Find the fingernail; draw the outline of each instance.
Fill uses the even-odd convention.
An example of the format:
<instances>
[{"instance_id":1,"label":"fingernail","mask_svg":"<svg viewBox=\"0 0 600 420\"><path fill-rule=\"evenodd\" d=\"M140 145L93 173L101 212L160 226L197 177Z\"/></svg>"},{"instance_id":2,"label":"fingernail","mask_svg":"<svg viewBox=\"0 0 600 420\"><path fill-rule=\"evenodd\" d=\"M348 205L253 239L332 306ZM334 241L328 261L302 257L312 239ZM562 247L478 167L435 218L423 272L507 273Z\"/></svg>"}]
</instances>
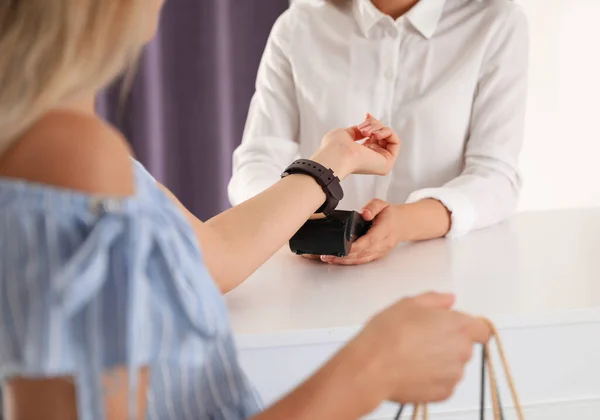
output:
<instances>
[{"instance_id":1,"label":"fingernail","mask_svg":"<svg viewBox=\"0 0 600 420\"><path fill-rule=\"evenodd\" d=\"M330 262L332 261L332 257L326 256L321 256L321 260L324 262Z\"/></svg>"}]
</instances>

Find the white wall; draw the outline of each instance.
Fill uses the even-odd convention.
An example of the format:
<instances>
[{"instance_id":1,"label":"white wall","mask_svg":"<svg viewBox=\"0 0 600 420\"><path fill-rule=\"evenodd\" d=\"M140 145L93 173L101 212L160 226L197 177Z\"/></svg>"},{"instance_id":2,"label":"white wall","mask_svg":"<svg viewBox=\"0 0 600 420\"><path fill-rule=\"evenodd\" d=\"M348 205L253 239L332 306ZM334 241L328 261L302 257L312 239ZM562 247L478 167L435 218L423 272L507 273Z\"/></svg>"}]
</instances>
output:
<instances>
[{"instance_id":1,"label":"white wall","mask_svg":"<svg viewBox=\"0 0 600 420\"><path fill-rule=\"evenodd\" d=\"M529 17L531 36L530 94L525 142L521 162L525 183L520 209L526 210L554 208L600 206L600 0L519 0Z\"/></svg>"}]
</instances>

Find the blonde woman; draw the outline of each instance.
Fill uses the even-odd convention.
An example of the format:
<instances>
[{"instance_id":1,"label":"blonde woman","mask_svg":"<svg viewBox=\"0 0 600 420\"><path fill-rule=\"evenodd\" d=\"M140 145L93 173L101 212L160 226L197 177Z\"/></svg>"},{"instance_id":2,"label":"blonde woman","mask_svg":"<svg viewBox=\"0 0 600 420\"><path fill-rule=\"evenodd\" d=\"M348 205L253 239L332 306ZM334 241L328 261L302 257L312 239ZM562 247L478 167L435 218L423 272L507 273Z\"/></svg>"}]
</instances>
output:
<instances>
[{"instance_id":1,"label":"blonde woman","mask_svg":"<svg viewBox=\"0 0 600 420\"><path fill-rule=\"evenodd\" d=\"M327 188L319 185L313 175L293 173L253 199L204 223L192 216L134 160L123 137L93 114L94 94L135 58L155 29L162 0L13 0L0 2L0 195L0 377L3 387L3 404L5 420L88 420L141 418L161 420L202 419L230 420L323 419L358 419L386 399L407 402L435 401L448 397L460 378L474 341L485 341L490 333L484 323L451 310L452 296L431 294L403 300L374 318L364 330L308 381L272 407L264 410L239 366L221 293L238 285L284 243L314 211L329 199ZM369 129L350 128L330 131L312 157L311 167L328 168L342 179L352 173L387 174L400 150L396 134L372 118Z\"/></svg>"},{"instance_id":2,"label":"blonde woman","mask_svg":"<svg viewBox=\"0 0 600 420\"><path fill-rule=\"evenodd\" d=\"M504 220L516 209L521 183L517 162L523 137L528 73L528 31L526 17L518 5L509 0L297 0L278 20L273 29L263 57L242 143L234 155L234 172L229 187L231 204L238 204L272 185L287 162L314 149L322 135L333 127L346 126L369 112L396 131L403 141L403 152L388 177L350 177L344 182L345 196L340 208L362 211L364 218L375 221L370 232L354 244L350 255L344 258L323 257L326 262L351 265L366 263L383 257L399 243L437 238L444 236L457 237Z\"/></svg>"}]
</instances>

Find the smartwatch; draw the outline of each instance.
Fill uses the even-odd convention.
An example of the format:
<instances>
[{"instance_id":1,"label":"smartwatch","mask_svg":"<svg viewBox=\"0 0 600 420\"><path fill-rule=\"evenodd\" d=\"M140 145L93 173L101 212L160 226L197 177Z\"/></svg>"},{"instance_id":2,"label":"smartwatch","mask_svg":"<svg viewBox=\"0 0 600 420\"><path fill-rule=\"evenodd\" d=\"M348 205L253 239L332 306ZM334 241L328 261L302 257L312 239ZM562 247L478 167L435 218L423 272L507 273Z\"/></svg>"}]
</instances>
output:
<instances>
[{"instance_id":1,"label":"smartwatch","mask_svg":"<svg viewBox=\"0 0 600 420\"><path fill-rule=\"evenodd\" d=\"M334 174L332 170L327 168L316 162L305 159L301 159L293 162L282 174L282 178L295 174L303 174L313 177L323 190L326 196L326 201L315 213L322 213L327 216L333 212L344 196L339 178Z\"/></svg>"}]
</instances>

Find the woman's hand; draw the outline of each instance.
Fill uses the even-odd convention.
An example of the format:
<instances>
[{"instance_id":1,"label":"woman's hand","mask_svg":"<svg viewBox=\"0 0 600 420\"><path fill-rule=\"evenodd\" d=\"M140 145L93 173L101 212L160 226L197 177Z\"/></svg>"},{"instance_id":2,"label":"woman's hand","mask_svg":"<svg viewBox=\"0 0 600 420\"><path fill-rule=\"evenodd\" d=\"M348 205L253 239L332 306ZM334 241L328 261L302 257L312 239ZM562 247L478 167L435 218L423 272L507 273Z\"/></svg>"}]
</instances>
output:
<instances>
[{"instance_id":1,"label":"woman's hand","mask_svg":"<svg viewBox=\"0 0 600 420\"><path fill-rule=\"evenodd\" d=\"M442 401L449 397L462 377L465 365L471 358L474 343L487 342L491 334L490 328L486 322L451 310L454 299L452 295L432 293L402 300L373 318L359 334L335 356L310 378L282 400L252 420L292 419L351 419L362 418L374 410L383 400L417 404Z\"/></svg>"},{"instance_id":2,"label":"woman's hand","mask_svg":"<svg viewBox=\"0 0 600 420\"><path fill-rule=\"evenodd\" d=\"M341 258L337 257L322 256L321 260L328 263L342 265L359 265L367 263L383 258L400 243L433 239L446 235L451 225L451 218L450 213L442 203L436 200L428 199L409 204L394 205L378 199L373 199L365 206L361 213L363 218L367 221L373 221L372 226L366 234L353 243L349 255Z\"/></svg>"},{"instance_id":3,"label":"woman's hand","mask_svg":"<svg viewBox=\"0 0 600 420\"><path fill-rule=\"evenodd\" d=\"M368 203L362 211L362 217L367 221L373 221L372 226L366 234L353 243L349 254L345 257L322 256L321 260L328 263L342 265L356 265L365 264L374 261L383 257L396 247L402 239L401 234L401 207L392 205L379 199L375 199Z\"/></svg>"},{"instance_id":4,"label":"woman's hand","mask_svg":"<svg viewBox=\"0 0 600 420\"><path fill-rule=\"evenodd\" d=\"M485 321L451 310L454 300L453 295L431 293L412 298L404 299L377 315L349 345L364 350L370 361L362 368L372 376L368 382L370 387L379 388L383 400L390 400L402 403L425 403L443 401L450 397L455 387L462 378L465 365L471 358L474 343L486 343L492 333Z\"/></svg>"},{"instance_id":5,"label":"woman's hand","mask_svg":"<svg viewBox=\"0 0 600 420\"><path fill-rule=\"evenodd\" d=\"M321 146L311 159L333 170L340 180L353 173L358 174L364 174L387 175L391 170L400 150L400 140L391 128L387 127L368 113L365 121L358 125L350 128L333 130L323 138ZM364 143L360 143L364 139Z\"/></svg>"}]
</instances>

